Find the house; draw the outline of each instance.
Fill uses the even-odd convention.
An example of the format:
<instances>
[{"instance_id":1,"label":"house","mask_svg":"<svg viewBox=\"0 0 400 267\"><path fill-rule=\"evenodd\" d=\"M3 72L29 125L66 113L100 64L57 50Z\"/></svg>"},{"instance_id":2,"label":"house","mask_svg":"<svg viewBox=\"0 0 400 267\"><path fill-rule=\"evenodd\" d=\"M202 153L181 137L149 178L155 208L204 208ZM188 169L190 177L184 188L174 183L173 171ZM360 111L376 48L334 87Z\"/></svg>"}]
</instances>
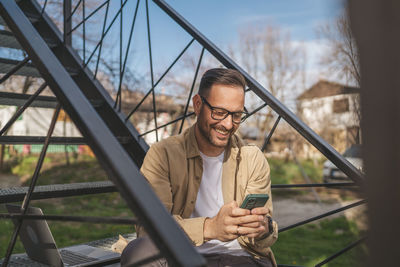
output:
<instances>
[{"instance_id":1,"label":"house","mask_svg":"<svg viewBox=\"0 0 400 267\"><path fill-rule=\"evenodd\" d=\"M310 88L297 97L297 108L298 116L317 133L340 152L342 152L352 144L360 143L360 131L359 120L360 116L359 97L359 88L344 85L330 81L320 80Z\"/></svg>"},{"instance_id":2,"label":"house","mask_svg":"<svg viewBox=\"0 0 400 267\"><path fill-rule=\"evenodd\" d=\"M54 111L55 109L38 107L28 107L22 114L14 124L10 128L6 134L10 136L46 136ZM163 94L156 95L157 123L157 127L161 126L182 115L185 105L179 104L175 101L174 97ZM130 119L136 127L139 133L145 133L155 128L152 97L150 94L133 115ZM66 136L69 137L81 137L81 134L69 117L62 110L57 120L54 131L53 136L58 137ZM144 96L142 92L122 90L122 112L127 115L136 107ZM5 106L0 104L0 129L6 124L16 111L18 107L6 104ZM169 136L177 133L179 129L180 121L158 130L158 136L160 140ZM156 141L156 136L155 132L151 132L143 136L147 143L151 144ZM187 118L185 122L185 127L191 124L192 118ZM46 95L52 95L49 91ZM193 110L189 109L188 114ZM22 146L15 146L21 148L22 151ZM42 146L33 146L39 148Z\"/></svg>"}]
</instances>

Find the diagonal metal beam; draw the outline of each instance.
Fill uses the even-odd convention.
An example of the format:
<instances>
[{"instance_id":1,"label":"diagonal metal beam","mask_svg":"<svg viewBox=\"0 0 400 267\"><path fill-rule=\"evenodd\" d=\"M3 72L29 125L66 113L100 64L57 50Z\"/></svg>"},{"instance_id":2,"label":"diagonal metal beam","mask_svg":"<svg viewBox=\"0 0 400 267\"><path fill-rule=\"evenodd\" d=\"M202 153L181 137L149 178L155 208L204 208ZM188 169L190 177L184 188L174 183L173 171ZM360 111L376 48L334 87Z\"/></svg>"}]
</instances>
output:
<instances>
[{"instance_id":1,"label":"diagonal metal beam","mask_svg":"<svg viewBox=\"0 0 400 267\"><path fill-rule=\"evenodd\" d=\"M2 77L6 77L7 73L11 73L12 74L25 76L40 77L40 75L36 69L32 64L22 61L15 60L3 58L0 58L0 73L4 73L6 75ZM2 80L6 80L6 78L2 78ZM15 72L13 71L16 70Z\"/></svg>"},{"instance_id":2,"label":"diagonal metal beam","mask_svg":"<svg viewBox=\"0 0 400 267\"><path fill-rule=\"evenodd\" d=\"M182 118L181 124L179 129L179 133L181 133L184 125L185 120L189 105L197 78L202 61L205 49L203 48L202 48L197 66L195 72L192 84L185 107L183 115L183 120Z\"/></svg>"},{"instance_id":3,"label":"diagonal metal beam","mask_svg":"<svg viewBox=\"0 0 400 267\"><path fill-rule=\"evenodd\" d=\"M358 240L350 244L344 248L332 255L326 259L315 265L315 267L319 267L322 266L336 258L344 253L360 244L366 240L366 237L363 237Z\"/></svg>"},{"instance_id":4,"label":"diagonal metal beam","mask_svg":"<svg viewBox=\"0 0 400 267\"><path fill-rule=\"evenodd\" d=\"M246 72L236 63L192 25L178 13L164 0L152 0L176 22L203 46L227 68L234 69L240 72L245 78L250 89L264 101L307 140L313 145L340 169L358 184L362 184L364 180L362 173L343 157L330 145L318 135L292 112L260 84Z\"/></svg>"},{"instance_id":5,"label":"diagonal metal beam","mask_svg":"<svg viewBox=\"0 0 400 267\"><path fill-rule=\"evenodd\" d=\"M187 237L162 204L140 172L138 167L101 117L69 74L38 33L25 15L14 1L0 0L0 12L3 17L48 84L82 134L88 141L90 146L116 186L130 208L145 226L147 232L163 254L173 266L205 266L205 258L198 254Z\"/></svg>"},{"instance_id":6,"label":"diagonal metal beam","mask_svg":"<svg viewBox=\"0 0 400 267\"><path fill-rule=\"evenodd\" d=\"M35 99L44 89L47 85L46 83L43 83L35 93L27 100L25 104L18 109L6 124L0 131L0 136L7 132L9 128L19 117L25 110Z\"/></svg>"},{"instance_id":7,"label":"diagonal metal beam","mask_svg":"<svg viewBox=\"0 0 400 267\"><path fill-rule=\"evenodd\" d=\"M58 105L54 112L49 129L48 130L46 138L35 169L30 183L29 188L25 196L21 205L21 215L25 215L27 212L33 191L37 182L47 150L49 144L49 140L54 130L55 126L61 107L62 106ZM10 258L18 236L22 226L23 219L21 218L16 225L11 240L10 240L2 266L7 266Z\"/></svg>"}]
</instances>

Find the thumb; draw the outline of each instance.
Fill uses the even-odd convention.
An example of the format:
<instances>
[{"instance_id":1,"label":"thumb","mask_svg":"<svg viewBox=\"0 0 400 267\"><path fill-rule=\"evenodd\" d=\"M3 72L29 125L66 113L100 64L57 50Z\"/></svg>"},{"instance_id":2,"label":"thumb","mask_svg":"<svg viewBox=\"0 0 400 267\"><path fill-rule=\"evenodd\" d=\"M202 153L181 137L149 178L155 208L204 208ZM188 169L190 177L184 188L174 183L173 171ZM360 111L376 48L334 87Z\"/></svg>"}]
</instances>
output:
<instances>
[{"instance_id":1,"label":"thumb","mask_svg":"<svg viewBox=\"0 0 400 267\"><path fill-rule=\"evenodd\" d=\"M228 204L233 208L237 208L238 206L237 202L236 201L232 201L232 202Z\"/></svg>"}]
</instances>

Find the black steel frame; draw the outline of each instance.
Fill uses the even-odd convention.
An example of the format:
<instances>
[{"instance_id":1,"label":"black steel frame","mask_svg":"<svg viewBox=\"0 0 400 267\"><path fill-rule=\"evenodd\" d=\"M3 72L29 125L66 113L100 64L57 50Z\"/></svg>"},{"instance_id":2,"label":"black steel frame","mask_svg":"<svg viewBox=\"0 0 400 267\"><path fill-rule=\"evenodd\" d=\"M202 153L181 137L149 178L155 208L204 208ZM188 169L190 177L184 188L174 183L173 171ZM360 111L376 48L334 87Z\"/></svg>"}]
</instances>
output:
<instances>
[{"instance_id":1,"label":"black steel frame","mask_svg":"<svg viewBox=\"0 0 400 267\"><path fill-rule=\"evenodd\" d=\"M132 159L138 160L138 155L129 155L125 149L118 141L115 134L111 131L98 113L106 110L96 111L76 84L74 80L66 70L70 65L63 65L55 55L56 49L51 50L22 11L21 8L29 8L30 12L36 11L41 12L40 8L33 2L22 2L18 4L28 6L19 6L13 1L4 1L0 2L0 12L7 24L13 32L24 49L28 54L60 102L78 127L81 132L87 139L90 146L112 179L129 206L135 213L146 227L147 231L169 262L174 265L181 266L201 266L205 264L204 260L194 249L185 235L163 206L140 173L137 166L141 163ZM50 19L43 12L43 16L39 18L46 22L47 31L57 33L56 27L52 25ZM17 236L18 228L14 233L3 265L6 266ZM64 53L69 51L72 59L76 58L71 49L59 42L62 38L53 35L60 48L64 48ZM135 137L131 139L136 145L135 152L145 151ZM88 77L93 77L86 69L84 73ZM80 75L79 79L86 78ZM23 203L29 204L29 196L28 201ZM103 104L102 108L107 107Z\"/></svg>"},{"instance_id":2,"label":"black steel frame","mask_svg":"<svg viewBox=\"0 0 400 267\"><path fill-rule=\"evenodd\" d=\"M6 4L5 0L1 2L2 13L13 32L29 55L7 74L0 79L0 84L28 62L31 58L62 104L84 135L84 138L26 137L13 137L1 136L26 108L32 104L47 84L43 84L34 95L30 96L28 100L18 111L19 115L15 115L1 131L0 138L0 143L71 143L78 144L89 143L99 159L106 167L124 198L136 202L129 206L138 214L142 215L147 223L152 223L150 233L155 240L160 240L158 234L164 234L160 248L171 262L185 263L185 257L178 257L176 249L183 246L169 247L168 235L164 233L159 224L154 224L154 218L146 211L151 205L142 206L142 202L136 198L145 195L132 188L122 188L134 185L127 178L126 173L116 168L127 165L118 164L105 155L105 145L100 145L99 137L92 131L100 129L101 118L97 125L87 125L83 113L92 107L98 110L111 105L110 99L101 100L93 99L93 95L87 94L85 101L78 89L70 95L61 84L60 80L68 81L71 85L71 77L75 82L82 77L82 70L76 67L83 67L83 77L96 77L104 38L119 15L122 22L123 9L127 1L122 2L119 10L107 28L105 28L108 14L109 0L104 2L88 16L85 15L85 1L80 0L72 11L70 0L64 0L64 38L52 38L45 40L56 55L58 50L69 53L76 62L68 60L60 62L69 73L70 79L64 70L62 75L57 75L48 68L58 64L57 60L46 62L43 55L49 55L45 46L27 44L28 37L32 37L36 35L31 31L29 23L24 22L19 25L13 21L14 17L18 12L12 4ZM139 138L155 130L158 141L158 134L157 130L176 122L181 121L179 132L183 129L185 118L195 114L187 113L188 108L205 50L209 52L228 68L236 69L245 76L250 89L261 98L265 103L248 114L249 117L268 105L279 114L271 130L266 136L262 148L263 152L282 118L352 179L354 183L284 185L272 185L272 188L285 188L328 187L333 186L338 187L359 186L363 185L363 177L360 172L306 125L231 59L176 12L164 0L153 0L156 4L193 37L193 38L158 80L154 83L150 30L150 19L148 7L148 0L145 1L151 81L151 88L134 109L126 116L119 116L126 124L131 116L151 93L153 109L155 128L139 135L134 129L130 128L131 137L123 136L118 136L116 130L112 131L111 136L121 144L136 143L132 150L141 155L137 156L130 155L139 167L147 148ZM188 98L183 115L161 126L157 126L157 113L155 88L164 77L195 40L202 45L202 49ZM85 27L85 21L106 5L106 10L101 39L89 57L86 62ZM113 107L117 112L121 111L122 102L121 93L121 87L124 74L140 0L138 0L133 19L124 59L122 54L122 23L120 25L120 79L116 98ZM83 62L71 48L72 42L72 33L82 25L83 29ZM304 224L365 203L363 200L342 208L331 211L279 230L282 232ZM72 29L71 18L82 3L83 21ZM86 68L97 49L99 49L94 75ZM50 20L44 12L47 0L40 12L40 16L46 23L44 30L54 30L50 24ZM320 263L320 266L360 243L359 240ZM73 96L83 100L84 105L89 107L80 108L71 101ZM139 182L141 176L135 168L135 176L139 178L134 182L146 187ZM74 220L74 216L61 216L59 220ZM201 258L197 258L193 266L204 263ZM35 219L55 218L50 215ZM28 203L33 191L29 189ZM97 219L102 222L101 218L87 219L93 222ZM153 201L152 205L159 205L159 201ZM48 194L42 198L55 197ZM23 214L19 219L28 218ZM123 152L113 150L118 155ZM137 220L127 220L128 224ZM192 250L190 255L197 255ZM41 20L36 16L35 21ZM154 198L153 194L147 198ZM170 225L171 229L177 226ZM17 229L12 237L16 236ZM32 5L39 10L37 5ZM107 132L107 138L111 138ZM8 216L0 214L4 218Z\"/></svg>"},{"instance_id":3,"label":"black steel frame","mask_svg":"<svg viewBox=\"0 0 400 267\"><path fill-rule=\"evenodd\" d=\"M350 163L345 159L331 146L303 122L292 112L278 100L260 84L254 79L237 64L186 20L169 5L163 0L153 0L160 8L166 12L169 16L198 42L210 53L223 64L225 67L237 70L244 76L250 89L266 103L307 140L355 182L360 185L362 185L363 177L362 173L358 170Z\"/></svg>"}]
</instances>

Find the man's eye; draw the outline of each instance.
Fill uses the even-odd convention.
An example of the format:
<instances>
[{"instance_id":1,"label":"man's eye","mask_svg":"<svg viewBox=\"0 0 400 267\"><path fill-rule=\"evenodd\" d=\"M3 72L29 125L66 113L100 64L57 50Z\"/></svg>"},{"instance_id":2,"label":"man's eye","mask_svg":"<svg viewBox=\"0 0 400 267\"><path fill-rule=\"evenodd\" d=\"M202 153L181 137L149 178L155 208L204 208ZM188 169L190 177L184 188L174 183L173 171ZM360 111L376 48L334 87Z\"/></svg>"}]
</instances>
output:
<instances>
[{"instance_id":1,"label":"man's eye","mask_svg":"<svg viewBox=\"0 0 400 267\"><path fill-rule=\"evenodd\" d=\"M243 114L241 113L234 113L233 115L234 119L239 119L240 120L241 119Z\"/></svg>"},{"instance_id":2,"label":"man's eye","mask_svg":"<svg viewBox=\"0 0 400 267\"><path fill-rule=\"evenodd\" d=\"M215 110L214 113L216 116L223 116L227 113L224 111L223 111Z\"/></svg>"}]
</instances>

